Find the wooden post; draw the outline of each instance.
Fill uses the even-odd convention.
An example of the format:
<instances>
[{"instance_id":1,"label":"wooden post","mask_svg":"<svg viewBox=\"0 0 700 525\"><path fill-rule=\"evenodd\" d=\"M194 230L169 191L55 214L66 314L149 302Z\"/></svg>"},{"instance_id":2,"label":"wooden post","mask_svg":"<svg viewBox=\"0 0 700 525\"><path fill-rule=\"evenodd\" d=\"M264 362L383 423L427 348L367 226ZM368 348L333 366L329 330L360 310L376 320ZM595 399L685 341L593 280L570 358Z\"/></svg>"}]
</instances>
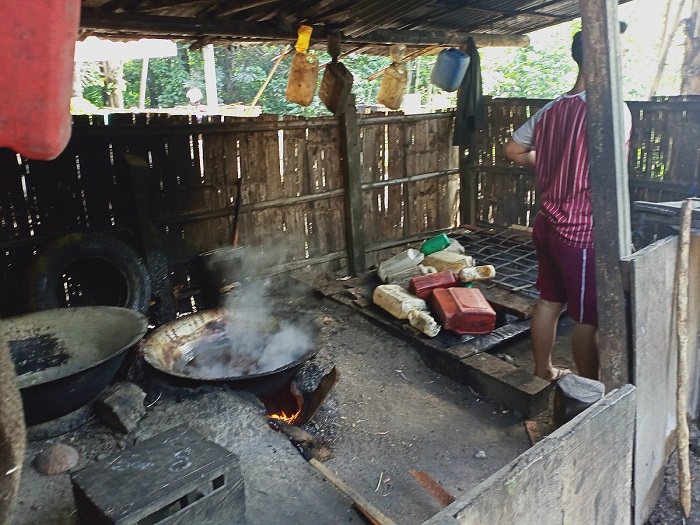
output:
<instances>
[{"instance_id":1,"label":"wooden post","mask_svg":"<svg viewBox=\"0 0 700 525\"><path fill-rule=\"evenodd\" d=\"M624 135L623 104L620 69L618 5L616 0L580 0L583 29L584 68L587 97L587 118L596 254L596 271L600 358L602 374L601 379L609 390L629 382L629 350L627 308L623 287L620 260L631 252L631 235L626 142Z\"/></svg>"},{"instance_id":2,"label":"wooden post","mask_svg":"<svg viewBox=\"0 0 700 525\"><path fill-rule=\"evenodd\" d=\"M346 243L349 271L350 275L356 275L366 269L363 218L363 205L361 176L359 131L357 121L357 113L354 94L350 94L344 111L339 115L341 166L344 182L345 227Z\"/></svg>"},{"instance_id":3,"label":"wooden post","mask_svg":"<svg viewBox=\"0 0 700 525\"><path fill-rule=\"evenodd\" d=\"M212 44L208 44L202 48L204 63L205 85L208 110L209 114L219 114L218 95L216 81L216 73L214 49Z\"/></svg>"},{"instance_id":4,"label":"wooden post","mask_svg":"<svg viewBox=\"0 0 700 525\"><path fill-rule=\"evenodd\" d=\"M147 83L147 79L149 66L149 57L142 58L142 67L140 80L139 91L139 109L145 109L145 104Z\"/></svg>"},{"instance_id":5,"label":"wooden post","mask_svg":"<svg viewBox=\"0 0 700 525\"><path fill-rule=\"evenodd\" d=\"M689 452L689 431L687 418L688 364L688 300L689 278L689 254L691 223L692 208L689 200L685 200L682 206L676 270L676 318L678 349L676 415L677 421L676 434L678 445L679 497L683 513L686 518L690 515L692 499L692 493Z\"/></svg>"},{"instance_id":6,"label":"wooden post","mask_svg":"<svg viewBox=\"0 0 700 525\"><path fill-rule=\"evenodd\" d=\"M478 175L473 169L476 165L478 156L476 153L476 133L469 133L467 139L466 145L459 147L460 192L460 220L461 224L476 224L477 220L478 205L477 198L477 182Z\"/></svg>"}]
</instances>

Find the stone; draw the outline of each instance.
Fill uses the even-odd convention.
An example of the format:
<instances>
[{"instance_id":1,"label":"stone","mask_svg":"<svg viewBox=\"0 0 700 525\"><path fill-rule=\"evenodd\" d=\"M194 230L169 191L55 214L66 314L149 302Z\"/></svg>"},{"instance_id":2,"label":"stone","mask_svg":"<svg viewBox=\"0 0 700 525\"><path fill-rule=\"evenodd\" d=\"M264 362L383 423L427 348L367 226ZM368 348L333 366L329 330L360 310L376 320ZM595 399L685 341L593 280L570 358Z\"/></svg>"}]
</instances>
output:
<instances>
[{"instance_id":1,"label":"stone","mask_svg":"<svg viewBox=\"0 0 700 525\"><path fill-rule=\"evenodd\" d=\"M79 460L79 455L76 449L68 445L58 443L51 446L38 454L35 460L35 467L40 474L49 475L56 475L67 471L76 466Z\"/></svg>"},{"instance_id":2,"label":"stone","mask_svg":"<svg viewBox=\"0 0 700 525\"><path fill-rule=\"evenodd\" d=\"M135 429L139 420L145 415L146 411L144 404L144 400L146 396L145 392L136 385L129 382L118 382L106 390L100 397L95 406L95 411L102 421L111 427L123 433L128 433Z\"/></svg>"}]
</instances>

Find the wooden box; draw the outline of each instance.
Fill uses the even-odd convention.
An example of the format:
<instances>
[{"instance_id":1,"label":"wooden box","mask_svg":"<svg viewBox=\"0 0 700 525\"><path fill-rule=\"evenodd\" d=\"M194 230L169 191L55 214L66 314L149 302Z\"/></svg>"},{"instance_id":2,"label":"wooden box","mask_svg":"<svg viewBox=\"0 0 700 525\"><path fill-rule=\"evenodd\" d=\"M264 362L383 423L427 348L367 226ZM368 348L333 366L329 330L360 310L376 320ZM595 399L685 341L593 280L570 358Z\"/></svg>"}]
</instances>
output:
<instances>
[{"instance_id":1,"label":"wooden box","mask_svg":"<svg viewBox=\"0 0 700 525\"><path fill-rule=\"evenodd\" d=\"M181 426L166 431L112 456L72 473L71 478L79 522L85 525L151 525L189 525L202 523L226 525L245 524L245 501L243 480L237 456L186 427Z\"/></svg>"},{"instance_id":2,"label":"wooden box","mask_svg":"<svg viewBox=\"0 0 700 525\"><path fill-rule=\"evenodd\" d=\"M483 335L494 331L496 314L479 289L463 287L451 287L449 288L437 288L433 290L431 298L431 305L438 320L443 328L461 335Z\"/></svg>"}]
</instances>

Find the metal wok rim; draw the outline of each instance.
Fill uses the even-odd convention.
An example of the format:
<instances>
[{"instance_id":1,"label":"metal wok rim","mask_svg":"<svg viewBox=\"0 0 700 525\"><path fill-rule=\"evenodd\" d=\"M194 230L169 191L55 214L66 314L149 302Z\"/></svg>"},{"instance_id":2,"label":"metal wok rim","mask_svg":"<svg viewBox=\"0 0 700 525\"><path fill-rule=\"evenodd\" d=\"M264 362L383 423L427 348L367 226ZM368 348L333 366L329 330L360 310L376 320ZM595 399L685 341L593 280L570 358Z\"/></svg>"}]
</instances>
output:
<instances>
[{"instance_id":1,"label":"metal wok rim","mask_svg":"<svg viewBox=\"0 0 700 525\"><path fill-rule=\"evenodd\" d=\"M4 339L9 343L8 328L15 326L19 327L18 332L22 332L26 320L37 322L46 319L51 323L57 315L64 316L68 319L74 316L79 316L85 312L99 313L103 312L109 315L118 314L122 316L132 316L135 325L138 329L128 343L96 361L92 361L79 369L73 370L69 368L53 367L40 371L29 372L16 376L17 386L22 390L70 378L91 370L113 359L126 351L142 339L147 332L148 326L147 318L142 314L131 309L114 306L92 306L61 308L36 311L0 319L0 337ZM50 372L55 370L55 376L51 376Z\"/></svg>"},{"instance_id":2,"label":"metal wok rim","mask_svg":"<svg viewBox=\"0 0 700 525\"><path fill-rule=\"evenodd\" d=\"M192 313L165 324L153 331L144 341L144 358L148 364L157 370L168 375L191 380L209 382L231 382L252 380L271 376L288 370L304 363L316 355L319 350L315 345L300 357L293 361L273 370L254 374L219 377L204 377L180 372L163 366L159 357L160 353L151 342L168 330L174 330L179 322L184 323L195 318L201 321L203 326L208 322L219 319L230 314L223 308L215 308Z\"/></svg>"}]
</instances>

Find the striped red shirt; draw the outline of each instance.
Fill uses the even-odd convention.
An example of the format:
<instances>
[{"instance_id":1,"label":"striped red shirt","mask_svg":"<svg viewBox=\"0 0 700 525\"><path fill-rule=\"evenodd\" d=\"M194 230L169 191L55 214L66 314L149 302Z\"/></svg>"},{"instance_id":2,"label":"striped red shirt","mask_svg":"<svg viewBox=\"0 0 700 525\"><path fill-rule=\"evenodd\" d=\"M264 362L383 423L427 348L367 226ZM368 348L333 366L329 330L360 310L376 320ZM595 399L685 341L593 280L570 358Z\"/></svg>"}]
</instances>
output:
<instances>
[{"instance_id":1,"label":"striped red shirt","mask_svg":"<svg viewBox=\"0 0 700 525\"><path fill-rule=\"evenodd\" d=\"M513 140L524 147L536 151L536 179L541 195L541 211L556 232L566 244L588 249L593 246L593 222L586 123L586 97L584 91L573 95L563 95L543 107L512 135ZM631 129L631 115L625 104L625 125L627 138Z\"/></svg>"}]
</instances>

